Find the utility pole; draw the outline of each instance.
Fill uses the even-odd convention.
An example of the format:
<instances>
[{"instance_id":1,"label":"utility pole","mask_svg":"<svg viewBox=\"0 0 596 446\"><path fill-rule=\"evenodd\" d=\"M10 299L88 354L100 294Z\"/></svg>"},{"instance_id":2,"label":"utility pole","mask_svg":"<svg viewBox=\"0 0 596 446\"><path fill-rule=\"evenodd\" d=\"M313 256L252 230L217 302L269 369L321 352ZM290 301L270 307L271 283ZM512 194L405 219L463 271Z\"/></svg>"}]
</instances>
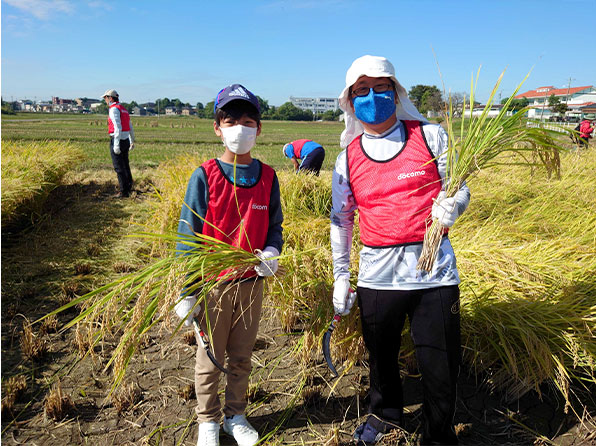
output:
<instances>
[{"instance_id":1,"label":"utility pole","mask_svg":"<svg viewBox=\"0 0 596 446\"><path fill-rule=\"evenodd\" d=\"M566 96L566 100L565 103L568 108L569 95L571 82L571 81L577 79L569 77L568 82L568 88ZM567 110L565 113L566 116L567 112Z\"/></svg>"},{"instance_id":2,"label":"utility pole","mask_svg":"<svg viewBox=\"0 0 596 446\"><path fill-rule=\"evenodd\" d=\"M569 96L571 81L575 80L577 79L573 78L569 77L568 82L568 88L566 98L566 105L568 104Z\"/></svg>"}]
</instances>

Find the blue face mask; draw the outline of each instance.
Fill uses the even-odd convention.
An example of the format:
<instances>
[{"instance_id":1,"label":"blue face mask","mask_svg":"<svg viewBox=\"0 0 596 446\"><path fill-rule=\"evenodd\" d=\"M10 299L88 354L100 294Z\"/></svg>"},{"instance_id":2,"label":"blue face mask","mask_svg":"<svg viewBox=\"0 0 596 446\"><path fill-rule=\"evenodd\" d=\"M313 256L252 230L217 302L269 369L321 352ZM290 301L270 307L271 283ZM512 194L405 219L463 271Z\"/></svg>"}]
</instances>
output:
<instances>
[{"instance_id":1,"label":"blue face mask","mask_svg":"<svg viewBox=\"0 0 596 446\"><path fill-rule=\"evenodd\" d=\"M395 92L391 90L381 93L375 93L371 87L369 94L366 96L358 96L353 99L353 104L356 116L359 120L369 124L379 124L385 121L395 114L396 109L395 98Z\"/></svg>"}]
</instances>

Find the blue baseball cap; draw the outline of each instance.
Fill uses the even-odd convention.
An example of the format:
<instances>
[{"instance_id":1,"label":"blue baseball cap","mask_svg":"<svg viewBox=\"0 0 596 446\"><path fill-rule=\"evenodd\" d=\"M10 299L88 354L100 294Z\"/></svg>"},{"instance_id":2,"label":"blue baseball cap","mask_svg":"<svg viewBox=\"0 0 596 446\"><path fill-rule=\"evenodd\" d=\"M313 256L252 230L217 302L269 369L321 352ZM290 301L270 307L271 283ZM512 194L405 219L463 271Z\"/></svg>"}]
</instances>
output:
<instances>
[{"instance_id":1,"label":"blue baseball cap","mask_svg":"<svg viewBox=\"0 0 596 446\"><path fill-rule=\"evenodd\" d=\"M238 84L232 84L220 90L216 97L214 105L214 113L228 103L235 100L243 100L247 101L253 105L260 114L260 107L259 102L256 96L242 85Z\"/></svg>"}]
</instances>

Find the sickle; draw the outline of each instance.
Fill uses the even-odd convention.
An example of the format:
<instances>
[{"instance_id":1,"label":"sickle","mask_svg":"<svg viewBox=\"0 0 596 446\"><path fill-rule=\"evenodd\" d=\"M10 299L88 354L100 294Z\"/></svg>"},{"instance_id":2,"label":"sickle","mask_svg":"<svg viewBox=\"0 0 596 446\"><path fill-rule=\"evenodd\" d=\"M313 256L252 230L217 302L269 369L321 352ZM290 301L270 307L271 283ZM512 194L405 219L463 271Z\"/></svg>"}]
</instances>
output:
<instances>
[{"instance_id":1,"label":"sickle","mask_svg":"<svg viewBox=\"0 0 596 446\"><path fill-rule=\"evenodd\" d=\"M193 321L193 326L196 333L202 346L206 352L207 355L210 360L218 369L224 373L228 374L231 372L227 369L217 361L210 348L209 340L203 331L200 327L196 318L193 318L192 323Z\"/></svg>"},{"instance_id":2,"label":"sickle","mask_svg":"<svg viewBox=\"0 0 596 446\"><path fill-rule=\"evenodd\" d=\"M332 373L333 377L337 377L338 375L337 371L333 364L331 357L330 350L330 339L333 332L337 324L341 318L341 314L335 314L330 324L328 329L323 337L322 344L323 354L328 366Z\"/></svg>"}]
</instances>

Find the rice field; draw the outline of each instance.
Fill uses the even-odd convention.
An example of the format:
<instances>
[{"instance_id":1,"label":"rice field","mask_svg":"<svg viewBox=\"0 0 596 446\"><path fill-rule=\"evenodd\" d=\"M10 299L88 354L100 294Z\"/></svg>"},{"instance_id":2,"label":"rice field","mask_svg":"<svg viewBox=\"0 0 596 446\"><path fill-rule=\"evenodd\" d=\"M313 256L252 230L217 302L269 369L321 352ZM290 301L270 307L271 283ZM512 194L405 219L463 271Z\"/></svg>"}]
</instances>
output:
<instances>
[{"instance_id":1,"label":"rice field","mask_svg":"<svg viewBox=\"0 0 596 446\"><path fill-rule=\"evenodd\" d=\"M596 331L596 198L593 192L596 181L596 159L593 146L590 150L561 152L561 178L550 177L544 169L502 165L479 173L469 183L472 194L471 205L450 232L462 280L461 288L462 336L465 367L483 387L512 402L533 391L540 397L550 386L560 395L567 411L577 417L585 416L577 402L578 394L595 388ZM290 349L263 361L251 379L251 413L257 413L267 405L262 394L286 363L293 376L283 376L283 401L277 421L264 432L268 444L303 444L284 441L279 429L288 422L301 401L306 408L343 387L361 389L360 380L354 385L354 370L366 370L366 357L356 310L342 320L332 338L332 353L341 376L337 381L325 384L320 375L320 340L333 315L331 300L333 282L329 236L329 222L331 170L337 153L342 123L293 123L264 121L262 134L254 151L256 157L273 166L279 176L284 217L284 248L280 262L283 272L267 282L266 293L273 320ZM167 233L175 230L188 178L197 165L222 151L210 121L193 118L160 118L157 128L151 125L155 118L134 118L137 146L131 155L131 166L145 175L145 183L150 185L142 209L127 201L125 217L118 220L128 235L136 232ZM26 121L20 116L17 120L2 119L2 189L4 214L5 147L16 145L34 146L54 135L63 146L79 148L85 158L70 177L70 181L80 181L94 171L109 171L110 164L104 123L92 116L64 119L59 123L50 120ZM149 244L136 237L111 253L113 268L97 268L93 262L94 253L105 251L106 236L86 246L91 271L101 271L87 280L84 288L69 289L66 282L56 288L72 299L168 255L172 243L151 239ZM291 164L281 155L282 144L300 137L309 137L324 145L327 155L320 177L293 174ZM76 326L80 355L102 356L101 350L115 347L114 339L106 338L106 346L89 350L93 343L91 325ZM404 375L417 373L408 333L402 333ZM315 444L340 444L340 428L335 425L326 432L310 432ZM16 284L12 269L3 266L3 297L17 296L5 284ZM359 243L356 230L352 255L352 277L357 277ZM52 382L47 391L62 396L60 384ZM80 260L75 273L90 277ZM144 351L130 363L145 361ZM18 296L26 295L23 286L19 284ZM32 343L39 335L31 331L29 338ZM3 396L5 379L11 377L3 369ZM133 385L124 379L123 390ZM139 403L137 392L131 407ZM114 326L109 331L115 335L119 330ZM151 438L164 429L151 431Z\"/></svg>"}]
</instances>

